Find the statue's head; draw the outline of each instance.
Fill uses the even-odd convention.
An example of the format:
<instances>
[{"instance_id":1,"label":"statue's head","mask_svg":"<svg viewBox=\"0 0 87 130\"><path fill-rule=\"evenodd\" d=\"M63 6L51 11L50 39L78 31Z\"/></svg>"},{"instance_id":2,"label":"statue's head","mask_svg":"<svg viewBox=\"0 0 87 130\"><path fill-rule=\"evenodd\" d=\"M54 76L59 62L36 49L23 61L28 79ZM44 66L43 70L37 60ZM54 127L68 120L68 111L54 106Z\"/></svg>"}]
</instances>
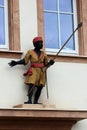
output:
<instances>
[{"instance_id":1,"label":"statue's head","mask_svg":"<svg viewBox=\"0 0 87 130\"><path fill-rule=\"evenodd\" d=\"M33 40L33 44L35 48L42 49L43 45L43 41L42 37L35 37Z\"/></svg>"}]
</instances>

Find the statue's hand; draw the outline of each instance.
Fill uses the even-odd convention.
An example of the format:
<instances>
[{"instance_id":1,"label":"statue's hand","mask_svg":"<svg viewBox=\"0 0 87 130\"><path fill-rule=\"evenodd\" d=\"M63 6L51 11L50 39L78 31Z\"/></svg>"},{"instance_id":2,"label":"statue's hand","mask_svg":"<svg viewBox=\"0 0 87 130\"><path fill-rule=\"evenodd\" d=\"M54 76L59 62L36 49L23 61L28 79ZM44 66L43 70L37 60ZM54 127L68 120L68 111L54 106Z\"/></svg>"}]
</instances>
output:
<instances>
[{"instance_id":1,"label":"statue's hand","mask_svg":"<svg viewBox=\"0 0 87 130\"><path fill-rule=\"evenodd\" d=\"M55 61L51 59L49 62L50 65L52 65L56 62Z\"/></svg>"},{"instance_id":2,"label":"statue's hand","mask_svg":"<svg viewBox=\"0 0 87 130\"><path fill-rule=\"evenodd\" d=\"M8 65L12 67L18 64L17 63L17 62L13 60L7 64L10 64Z\"/></svg>"},{"instance_id":3,"label":"statue's hand","mask_svg":"<svg viewBox=\"0 0 87 130\"><path fill-rule=\"evenodd\" d=\"M55 63L55 61L51 59L47 64L46 67L49 67Z\"/></svg>"}]
</instances>

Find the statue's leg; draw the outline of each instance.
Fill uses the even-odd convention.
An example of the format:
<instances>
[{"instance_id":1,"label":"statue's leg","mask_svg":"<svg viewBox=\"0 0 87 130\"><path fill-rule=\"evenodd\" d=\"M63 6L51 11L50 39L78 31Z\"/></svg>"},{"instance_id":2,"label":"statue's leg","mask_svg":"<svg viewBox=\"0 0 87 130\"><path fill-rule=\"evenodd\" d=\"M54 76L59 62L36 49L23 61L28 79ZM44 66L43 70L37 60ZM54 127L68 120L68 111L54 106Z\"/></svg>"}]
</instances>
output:
<instances>
[{"instance_id":1,"label":"statue's leg","mask_svg":"<svg viewBox=\"0 0 87 130\"><path fill-rule=\"evenodd\" d=\"M39 104L38 101L41 94L41 93L43 86L37 86L37 88L34 99L34 104Z\"/></svg>"},{"instance_id":2,"label":"statue's leg","mask_svg":"<svg viewBox=\"0 0 87 130\"><path fill-rule=\"evenodd\" d=\"M28 95L28 101L26 102L23 103L25 104L32 104L32 102L33 90L34 85L32 84L30 84L29 87L27 97Z\"/></svg>"}]
</instances>

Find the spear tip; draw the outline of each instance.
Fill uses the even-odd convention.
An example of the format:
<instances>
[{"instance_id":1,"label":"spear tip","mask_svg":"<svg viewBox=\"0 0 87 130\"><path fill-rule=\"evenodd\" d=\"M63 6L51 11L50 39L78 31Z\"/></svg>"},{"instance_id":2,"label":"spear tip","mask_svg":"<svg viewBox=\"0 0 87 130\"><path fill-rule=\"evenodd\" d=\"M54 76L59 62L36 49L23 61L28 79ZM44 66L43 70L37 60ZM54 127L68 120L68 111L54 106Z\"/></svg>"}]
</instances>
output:
<instances>
[{"instance_id":1,"label":"spear tip","mask_svg":"<svg viewBox=\"0 0 87 130\"><path fill-rule=\"evenodd\" d=\"M78 28L81 27L83 23L81 21L78 25Z\"/></svg>"}]
</instances>

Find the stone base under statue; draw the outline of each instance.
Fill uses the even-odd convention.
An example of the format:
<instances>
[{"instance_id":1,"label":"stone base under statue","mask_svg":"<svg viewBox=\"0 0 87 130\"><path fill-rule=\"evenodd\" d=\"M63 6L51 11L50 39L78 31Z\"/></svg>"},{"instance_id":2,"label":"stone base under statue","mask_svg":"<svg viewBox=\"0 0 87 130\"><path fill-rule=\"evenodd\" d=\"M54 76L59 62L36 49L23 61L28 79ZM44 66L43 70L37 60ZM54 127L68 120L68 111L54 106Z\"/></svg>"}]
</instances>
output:
<instances>
[{"instance_id":1,"label":"stone base under statue","mask_svg":"<svg viewBox=\"0 0 87 130\"><path fill-rule=\"evenodd\" d=\"M19 108L30 109L28 108L32 109L30 108L35 109L56 109L56 106L51 104L19 104L15 106L12 107L15 108Z\"/></svg>"}]
</instances>

